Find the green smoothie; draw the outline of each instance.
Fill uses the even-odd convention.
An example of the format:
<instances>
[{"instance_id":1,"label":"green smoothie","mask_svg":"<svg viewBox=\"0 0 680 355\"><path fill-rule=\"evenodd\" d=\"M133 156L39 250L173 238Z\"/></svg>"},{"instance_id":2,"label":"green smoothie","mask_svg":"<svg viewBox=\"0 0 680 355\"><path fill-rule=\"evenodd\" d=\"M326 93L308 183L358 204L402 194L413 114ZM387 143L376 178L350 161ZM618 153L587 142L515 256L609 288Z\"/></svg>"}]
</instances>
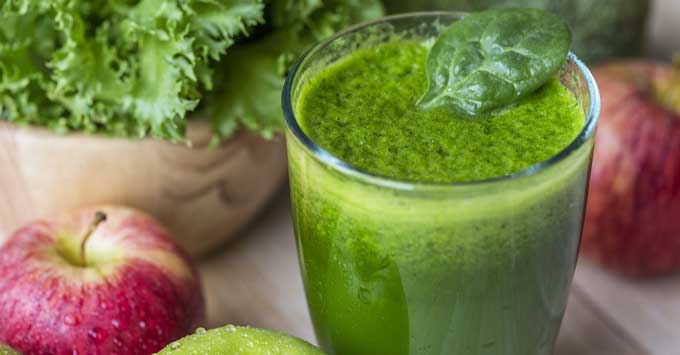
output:
<instances>
[{"instance_id":1,"label":"green smoothie","mask_svg":"<svg viewBox=\"0 0 680 355\"><path fill-rule=\"evenodd\" d=\"M471 119L444 109L423 110L415 105L426 86L425 65L428 40L394 39L352 50L332 62L318 60L323 64L308 70L292 104L297 122L309 139L344 163L336 163L311 150L289 130L287 135L294 223L306 295L319 342L326 353L342 355L382 354L389 355L547 355L551 353L565 307L577 255L592 146L592 139L551 165L515 178L497 179L547 160L564 150L584 127L585 116L580 101L556 78L518 103L482 118Z\"/></svg>"},{"instance_id":2,"label":"green smoothie","mask_svg":"<svg viewBox=\"0 0 680 355\"><path fill-rule=\"evenodd\" d=\"M447 109L423 110L415 105L427 84L425 65L428 48L419 42L396 42L358 51L315 76L302 90L298 104L298 121L307 135L320 146L339 158L362 170L395 179L424 182L456 182L487 179L513 173L550 158L568 145L583 128L585 116L572 94L555 78L529 97L511 107L484 118L472 119L456 115Z\"/></svg>"}]
</instances>

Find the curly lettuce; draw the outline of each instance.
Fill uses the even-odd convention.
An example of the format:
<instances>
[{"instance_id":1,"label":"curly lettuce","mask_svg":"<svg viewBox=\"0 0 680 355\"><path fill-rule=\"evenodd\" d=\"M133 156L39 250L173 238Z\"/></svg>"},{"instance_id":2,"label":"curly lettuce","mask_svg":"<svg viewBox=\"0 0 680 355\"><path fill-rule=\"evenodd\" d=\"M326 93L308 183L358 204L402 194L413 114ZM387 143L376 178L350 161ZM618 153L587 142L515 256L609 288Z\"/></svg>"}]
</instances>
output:
<instances>
[{"instance_id":1,"label":"curly lettuce","mask_svg":"<svg viewBox=\"0 0 680 355\"><path fill-rule=\"evenodd\" d=\"M188 117L199 108L212 117L216 140L228 138L238 127L243 127L268 138L281 129L282 121L279 109L279 95L285 74L293 59L314 42L351 23L380 16L382 11L378 0L165 0L0 0L0 118L21 124L46 126L60 133L72 131L128 137L151 136L172 141L183 141Z\"/></svg>"},{"instance_id":2,"label":"curly lettuce","mask_svg":"<svg viewBox=\"0 0 680 355\"><path fill-rule=\"evenodd\" d=\"M377 18L384 12L379 0L328 0L323 2L319 0L273 0L266 4L269 10L267 20L271 30L260 39L234 46L220 63L216 71L221 84L217 90L206 97L205 109L212 120L216 141L229 137L237 128L244 127L267 138L271 137L282 129L283 124L280 102L281 92L287 72L295 60L307 48L338 30L351 24Z\"/></svg>"},{"instance_id":3,"label":"curly lettuce","mask_svg":"<svg viewBox=\"0 0 680 355\"><path fill-rule=\"evenodd\" d=\"M19 123L48 126L59 132L78 131L136 137L152 136L173 141L183 140L187 114L195 109L204 91L212 87L211 66L225 54L226 49L235 43L235 39L263 20L263 4L258 0L175 0L108 1L100 0L5 0L0 3L0 118Z\"/></svg>"}]
</instances>

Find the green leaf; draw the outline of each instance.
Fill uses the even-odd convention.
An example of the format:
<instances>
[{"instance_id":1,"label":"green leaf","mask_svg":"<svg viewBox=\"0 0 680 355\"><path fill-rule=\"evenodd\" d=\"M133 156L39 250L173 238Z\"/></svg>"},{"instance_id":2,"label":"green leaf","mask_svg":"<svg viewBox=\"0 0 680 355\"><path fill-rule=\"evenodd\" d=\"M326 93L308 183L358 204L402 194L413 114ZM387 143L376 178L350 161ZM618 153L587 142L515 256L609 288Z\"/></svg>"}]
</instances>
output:
<instances>
[{"instance_id":1,"label":"green leaf","mask_svg":"<svg viewBox=\"0 0 680 355\"><path fill-rule=\"evenodd\" d=\"M28 14L34 12L39 12L44 10L49 6L47 1L41 0L0 0L0 10L3 14L8 15L23 15Z\"/></svg>"},{"instance_id":2,"label":"green leaf","mask_svg":"<svg viewBox=\"0 0 680 355\"><path fill-rule=\"evenodd\" d=\"M247 32L249 28L263 22L263 10L264 6L260 0L195 0L190 3L190 8L193 14L191 24L197 34L196 44L204 59L218 60L224 55L227 48L234 44L234 36Z\"/></svg>"},{"instance_id":3,"label":"green leaf","mask_svg":"<svg viewBox=\"0 0 680 355\"><path fill-rule=\"evenodd\" d=\"M558 17L544 10L532 9L498 9L471 14L449 26L436 40L427 58L428 88L418 104L424 108L445 107L463 114L482 115L511 104L537 89L556 74L565 62L571 45L571 33L567 25Z\"/></svg>"},{"instance_id":4,"label":"green leaf","mask_svg":"<svg viewBox=\"0 0 680 355\"><path fill-rule=\"evenodd\" d=\"M212 87L211 72L228 47L263 18L263 6L260 0L108 0L0 0L0 118L20 123L48 126L58 132L80 131L130 137L150 136L175 141L183 140L187 116L194 110L205 91Z\"/></svg>"},{"instance_id":5,"label":"green leaf","mask_svg":"<svg viewBox=\"0 0 680 355\"><path fill-rule=\"evenodd\" d=\"M270 138L284 127L280 107L280 93L284 82L286 70L277 64L288 48L300 48L296 36L283 32L277 32L255 42L234 47L222 63L218 73L218 88L206 98L206 104L208 115L212 118L213 130L217 139L223 139L232 135L238 127L242 126L265 137Z\"/></svg>"},{"instance_id":6,"label":"green leaf","mask_svg":"<svg viewBox=\"0 0 680 355\"><path fill-rule=\"evenodd\" d=\"M201 111L212 113L217 138L225 139L238 127L242 126L264 136L270 136L282 129L279 97L285 74L293 60L316 41L349 24L381 15L379 0L49 0L0 0L0 119L25 124L47 126L58 132L79 131L128 137L153 137L175 141L183 140L186 121L202 100Z\"/></svg>"},{"instance_id":7,"label":"green leaf","mask_svg":"<svg viewBox=\"0 0 680 355\"><path fill-rule=\"evenodd\" d=\"M243 127L266 138L270 138L283 129L283 117L280 106L281 91L288 71L294 62L304 51L318 41L351 24L377 18L383 14L381 3L377 0L329 0L322 2L318 0L273 0L268 3L272 27L271 32L254 41L233 46L217 68L215 74L216 89L207 95L202 104L203 112L212 119L214 134L214 141L218 142L228 137L239 127Z\"/></svg>"},{"instance_id":8,"label":"green leaf","mask_svg":"<svg viewBox=\"0 0 680 355\"><path fill-rule=\"evenodd\" d=\"M292 25L300 24L311 18L314 12L323 7L323 4L321 0L271 0L269 3L271 15L271 25L276 28L287 28Z\"/></svg>"}]
</instances>

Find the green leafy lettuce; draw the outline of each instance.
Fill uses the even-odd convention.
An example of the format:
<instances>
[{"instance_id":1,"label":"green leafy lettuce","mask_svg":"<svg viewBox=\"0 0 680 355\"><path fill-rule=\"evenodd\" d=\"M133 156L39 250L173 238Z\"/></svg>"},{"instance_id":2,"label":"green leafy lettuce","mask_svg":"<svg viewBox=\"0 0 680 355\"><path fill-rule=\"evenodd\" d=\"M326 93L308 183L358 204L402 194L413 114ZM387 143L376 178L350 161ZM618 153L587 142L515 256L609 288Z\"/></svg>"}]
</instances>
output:
<instances>
[{"instance_id":1,"label":"green leafy lettuce","mask_svg":"<svg viewBox=\"0 0 680 355\"><path fill-rule=\"evenodd\" d=\"M278 93L292 58L313 42L352 22L381 15L377 0L336 0L323 2L315 0L274 0L267 2L256 0L0 0L0 118L21 124L46 126L58 132L79 131L129 137L151 136L174 141L182 140L187 119L198 108L212 117L217 139L225 139L240 125L267 137L281 128Z\"/></svg>"},{"instance_id":2,"label":"green leafy lettuce","mask_svg":"<svg viewBox=\"0 0 680 355\"><path fill-rule=\"evenodd\" d=\"M231 49L229 53L217 68L217 77L220 82L220 87L206 98L205 107L212 119L217 139L227 137L238 127L244 126L250 130L259 132L266 137L270 137L281 129L283 124L279 104L285 76L295 60L306 49L316 42L330 35L337 30L350 24L376 18L382 16L382 6L379 1L353 0L328 0L324 2L317 0L273 0L266 5L269 10L266 21L270 27L270 31L257 40L237 45Z\"/></svg>"}]
</instances>

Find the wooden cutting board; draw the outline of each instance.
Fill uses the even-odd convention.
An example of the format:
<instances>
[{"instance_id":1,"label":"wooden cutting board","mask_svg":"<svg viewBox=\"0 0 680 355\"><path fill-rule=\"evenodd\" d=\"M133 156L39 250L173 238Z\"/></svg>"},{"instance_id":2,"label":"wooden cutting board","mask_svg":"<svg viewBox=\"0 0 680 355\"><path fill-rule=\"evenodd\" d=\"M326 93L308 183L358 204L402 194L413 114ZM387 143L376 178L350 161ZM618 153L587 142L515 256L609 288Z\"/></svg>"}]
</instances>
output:
<instances>
[{"instance_id":1,"label":"wooden cutting board","mask_svg":"<svg viewBox=\"0 0 680 355\"><path fill-rule=\"evenodd\" d=\"M307 311L297 261L289 204L288 191L284 189L265 213L236 241L222 253L213 255L202 263L201 268L208 305L208 326L213 327L231 323L269 328L289 333L314 343L314 337ZM680 355L680 275L646 281L632 281L608 273L582 259L578 266L569 304L558 343L556 355Z\"/></svg>"}]
</instances>

